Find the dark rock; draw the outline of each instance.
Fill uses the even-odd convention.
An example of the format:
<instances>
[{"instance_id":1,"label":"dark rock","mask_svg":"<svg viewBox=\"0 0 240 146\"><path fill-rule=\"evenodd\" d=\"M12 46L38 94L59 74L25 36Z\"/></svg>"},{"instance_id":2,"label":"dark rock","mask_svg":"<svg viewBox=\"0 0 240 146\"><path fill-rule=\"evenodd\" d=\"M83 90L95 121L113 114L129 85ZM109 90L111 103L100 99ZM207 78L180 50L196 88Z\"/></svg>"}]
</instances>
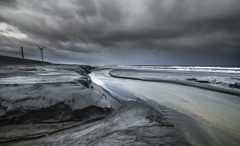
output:
<instances>
[{"instance_id":1,"label":"dark rock","mask_svg":"<svg viewBox=\"0 0 240 146\"><path fill-rule=\"evenodd\" d=\"M79 82L86 87L89 88L89 86L91 82L92 81L90 81L86 79L82 80L78 80L78 82Z\"/></svg>"},{"instance_id":2,"label":"dark rock","mask_svg":"<svg viewBox=\"0 0 240 146\"><path fill-rule=\"evenodd\" d=\"M240 89L240 83L235 83L233 84L229 84L229 87L233 88L237 88Z\"/></svg>"},{"instance_id":3,"label":"dark rock","mask_svg":"<svg viewBox=\"0 0 240 146\"><path fill-rule=\"evenodd\" d=\"M211 83L208 81L202 80L198 80L194 78L188 78L185 80L192 81L202 83Z\"/></svg>"},{"instance_id":4,"label":"dark rock","mask_svg":"<svg viewBox=\"0 0 240 146\"><path fill-rule=\"evenodd\" d=\"M188 78L185 80L192 81L197 81L197 79L193 78Z\"/></svg>"},{"instance_id":5,"label":"dark rock","mask_svg":"<svg viewBox=\"0 0 240 146\"><path fill-rule=\"evenodd\" d=\"M80 110L76 110L72 111L72 109L68 106L63 103L59 103L59 104L53 106L45 109L42 109L38 111L25 111L26 113L21 117L14 118L12 119L0 120L0 125L15 124L20 124L39 123L50 123L71 121L84 121L82 120L91 121L101 119L105 117L109 114L111 113L111 109L105 109L98 107L94 106L90 106L86 108Z\"/></svg>"},{"instance_id":6,"label":"dark rock","mask_svg":"<svg viewBox=\"0 0 240 146\"><path fill-rule=\"evenodd\" d=\"M149 123L155 122L161 125L166 125L173 126L168 120L160 115L153 115L151 114L145 117L145 118L149 120Z\"/></svg>"},{"instance_id":7,"label":"dark rock","mask_svg":"<svg viewBox=\"0 0 240 146\"><path fill-rule=\"evenodd\" d=\"M96 67L88 66L90 65L86 65L84 66L80 66L83 70L85 72L88 74L91 73L92 70L95 69L96 69Z\"/></svg>"},{"instance_id":8,"label":"dark rock","mask_svg":"<svg viewBox=\"0 0 240 146\"><path fill-rule=\"evenodd\" d=\"M205 83L211 83L209 81L199 80L198 80L194 82Z\"/></svg>"}]
</instances>

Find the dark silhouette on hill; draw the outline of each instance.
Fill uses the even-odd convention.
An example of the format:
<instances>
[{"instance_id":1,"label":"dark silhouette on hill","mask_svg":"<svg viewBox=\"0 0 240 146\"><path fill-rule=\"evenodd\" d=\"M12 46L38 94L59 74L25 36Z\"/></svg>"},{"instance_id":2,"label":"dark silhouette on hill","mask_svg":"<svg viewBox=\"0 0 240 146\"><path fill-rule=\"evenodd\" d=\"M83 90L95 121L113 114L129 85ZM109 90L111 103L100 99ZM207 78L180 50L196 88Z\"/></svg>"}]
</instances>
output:
<instances>
[{"instance_id":1,"label":"dark silhouette on hill","mask_svg":"<svg viewBox=\"0 0 240 146\"><path fill-rule=\"evenodd\" d=\"M37 65L42 65L40 64L44 65L51 64L48 62L37 61L35 60L25 59L13 57L5 56L0 55L0 66L11 65L32 65L36 64Z\"/></svg>"}]
</instances>

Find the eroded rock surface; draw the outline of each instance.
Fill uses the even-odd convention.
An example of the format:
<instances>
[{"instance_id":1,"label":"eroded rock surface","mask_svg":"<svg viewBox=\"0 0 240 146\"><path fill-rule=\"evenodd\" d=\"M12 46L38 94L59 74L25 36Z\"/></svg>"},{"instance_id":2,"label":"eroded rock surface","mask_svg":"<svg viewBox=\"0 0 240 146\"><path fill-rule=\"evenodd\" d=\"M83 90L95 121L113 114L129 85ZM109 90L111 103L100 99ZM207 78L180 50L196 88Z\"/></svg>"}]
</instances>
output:
<instances>
[{"instance_id":1,"label":"eroded rock surface","mask_svg":"<svg viewBox=\"0 0 240 146\"><path fill-rule=\"evenodd\" d=\"M158 112L156 110L144 105L137 101L126 102L117 100L99 86L91 82L91 78L87 74L94 68L86 66L50 65L46 66L9 66L0 68L0 126L0 145L177 145L189 145L188 143L173 125Z\"/></svg>"},{"instance_id":2,"label":"eroded rock surface","mask_svg":"<svg viewBox=\"0 0 240 146\"><path fill-rule=\"evenodd\" d=\"M181 135L172 124L168 123L168 125L162 124L157 121L149 121L147 117L153 114L160 118L162 116L157 111L148 107L137 102L122 102L123 106L119 111L114 112L105 118L97 121L78 125L78 126L58 132L42 136L36 139L27 139L23 141L8 143L6 144L11 145L177 145L189 145L188 143ZM57 124L54 128L58 129ZM47 125L42 125L42 127L46 126ZM43 127L41 130L45 130ZM32 126L36 127L37 125Z\"/></svg>"}]
</instances>

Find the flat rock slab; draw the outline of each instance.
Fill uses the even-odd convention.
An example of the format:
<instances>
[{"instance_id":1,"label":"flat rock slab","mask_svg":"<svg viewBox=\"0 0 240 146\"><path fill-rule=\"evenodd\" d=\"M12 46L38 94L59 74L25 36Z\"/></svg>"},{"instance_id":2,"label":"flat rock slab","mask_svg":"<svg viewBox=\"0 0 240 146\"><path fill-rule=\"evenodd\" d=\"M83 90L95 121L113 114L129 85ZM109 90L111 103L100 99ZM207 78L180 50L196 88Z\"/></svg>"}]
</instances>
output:
<instances>
[{"instance_id":1,"label":"flat rock slab","mask_svg":"<svg viewBox=\"0 0 240 146\"><path fill-rule=\"evenodd\" d=\"M47 145L86 145L172 145L189 146L189 144L176 128L170 123L167 124L161 123L156 120L149 119L149 116L153 118L151 115L157 117L161 116L157 111L144 105L140 104L137 102L125 102L120 110L114 112L110 115L104 119L93 122L83 124L69 129L46 135L42 137L33 139L24 138L6 143L1 143L7 145L42 145L40 146ZM29 129L29 131L33 130L34 129Z\"/></svg>"},{"instance_id":2,"label":"flat rock slab","mask_svg":"<svg viewBox=\"0 0 240 146\"><path fill-rule=\"evenodd\" d=\"M103 95L96 91L85 87L85 86L77 82L72 82L73 83L37 84L31 84L23 85L25 84L17 85L0 85L0 95L1 99L0 106L0 124L3 125L5 120L16 120L16 118L20 118L25 115L31 112L36 112L41 110L41 113L45 111L46 112L53 112L59 115L53 115L52 120L59 121L63 121L67 120L64 115L72 111L76 110L80 110L91 106L95 106L101 108L111 108L111 104L107 101ZM44 115L40 115L42 120ZM53 111L56 109L59 111ZM52 117L46 118L48 119ZM56 118L53 117L56 116Z\"/></svg>"}]
</instances>

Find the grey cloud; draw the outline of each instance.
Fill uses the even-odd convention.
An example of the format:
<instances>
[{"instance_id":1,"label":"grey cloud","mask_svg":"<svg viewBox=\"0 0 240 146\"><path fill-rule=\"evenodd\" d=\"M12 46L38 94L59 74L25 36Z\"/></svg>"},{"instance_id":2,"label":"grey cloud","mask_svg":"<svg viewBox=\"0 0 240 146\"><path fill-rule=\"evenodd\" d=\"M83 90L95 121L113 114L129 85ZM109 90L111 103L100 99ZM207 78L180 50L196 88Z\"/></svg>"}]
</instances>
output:
<instances>
[{"instance_id":1,"label":"grey cloud","mask_svg":"<svg viewBox=\"0 0 240 146\"><path fill-rule=\"evenodd\" d=\"M228 57L233 63L236 62L238 56L240 43L239 37L240 25L240 0L204 0L198 1L194 0L135 0L131 1L125 0L120 1L102 0L81 0L83 1L73 0L69 1L59 0L28 1L24 0L6 1L0 0L0 21L15 27L22 33L27 34L27 39L19 39L8 37L1 37L0 45L0 49L7 53L6 46L12 48L22 45L28 50L34 50L34 44L40 44L48 47L49 56L57 58L65 58L56 50L62 51L66 51L67 55L66 60L71 60L70 54L77 60L79 54L85 54L81 62L88 62L94 63L93 59L98 63L104 63L114 58L119 60L113 61L120 64L125 58L117 57L119 53L123 56L130 56L125 59L125 63L137 62L147 53L145 57L146 62L154 64L159 61L157 57L149 59L157 54L166 56L164 60L159 59L163 62L175 63L169 58L174 57L178 63L177 58L184 58L179 60L186 64L187 57L190 61L194 60L194 56L200 60L205 60L200 56L209 56L209 63L221 61L221 57L224 53L229 54ZM4 31L11 32L9 29L3 30L0 33ZM14 53L10 50L9 54ZM231 62L227 61L230 65Z\"/></svg>"}]
</instances>

